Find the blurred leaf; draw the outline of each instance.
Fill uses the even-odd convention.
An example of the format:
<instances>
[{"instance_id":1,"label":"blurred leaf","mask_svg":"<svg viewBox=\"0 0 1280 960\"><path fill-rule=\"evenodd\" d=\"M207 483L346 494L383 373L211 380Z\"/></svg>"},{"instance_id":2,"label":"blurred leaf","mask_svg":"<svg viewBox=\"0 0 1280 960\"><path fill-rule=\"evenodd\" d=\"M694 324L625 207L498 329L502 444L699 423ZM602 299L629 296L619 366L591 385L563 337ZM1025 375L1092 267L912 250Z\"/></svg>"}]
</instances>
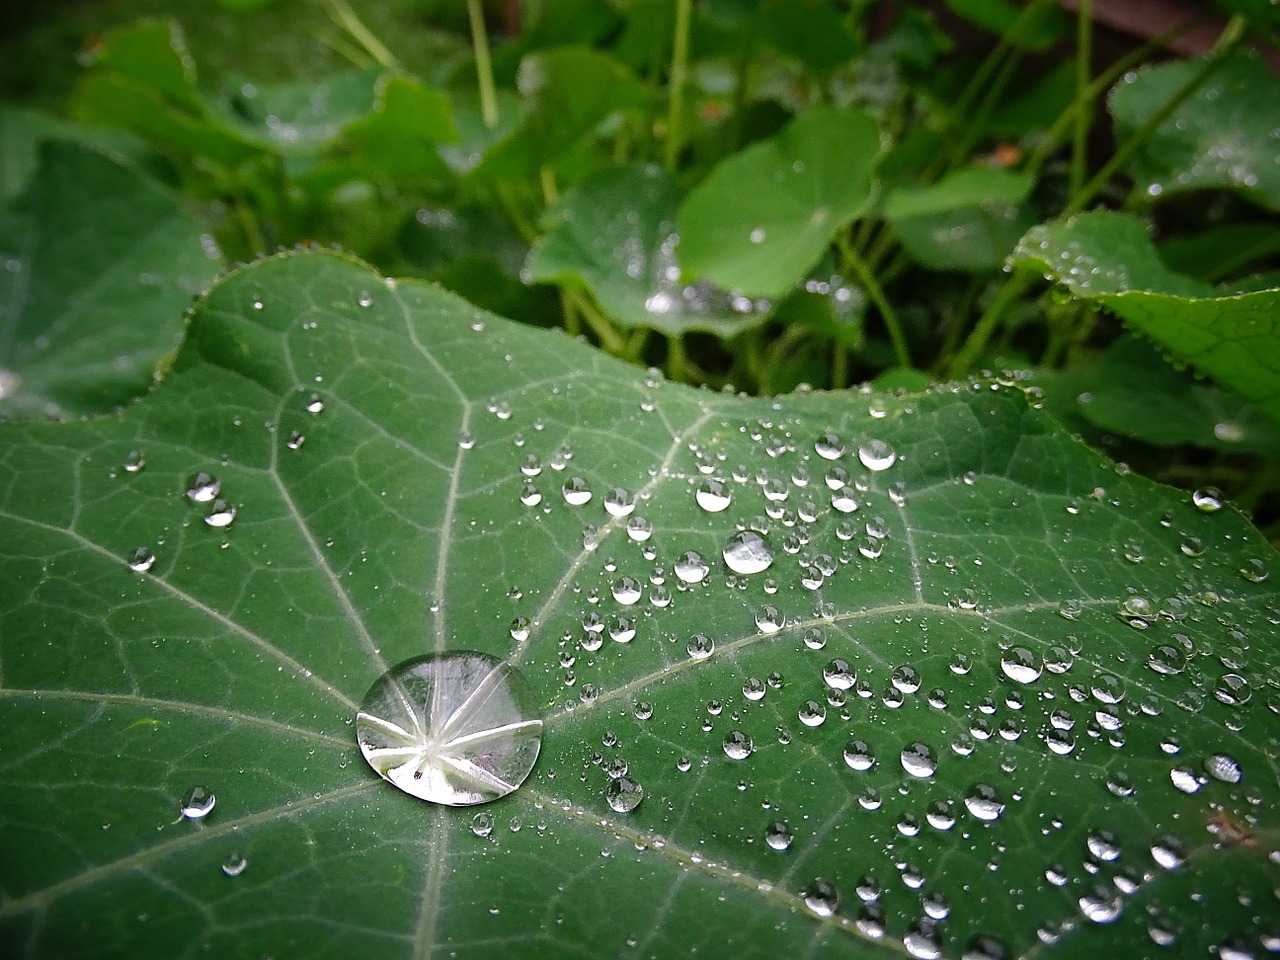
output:
<instances>
[{"instance_id":1,"label":"blurred leaf","mask_svg":"<svg viewBox=\"0 0 1280 960\"><path fill-rule=\"evenodd\" d=\"M69 109L74 119L126 129L166 149L205 158L225 166L233 166L262 155L263 146L214 114L195 86L195 71L177 26L167 23L144 21L109 32L97 45L92 68L80 78L70 98Z\"/></svg>"},{"instance_id":2,"label":"blurred leaf","mask_svg":"<svg viewBox=\"0 0 1280 960\"><path fill-rule=\"evenodd\" d=\"M1252 264L1280 254L1280 231L1273 222L1239 222L1211 228L1196 234L1173 235L1159 245L1159 256L1173 271L1211 283L1215 283L1238 274Z\"/></svg>"},{"instance_id":3,"label":"blurred leaf","mask_svg":"<svg viewBox=\"0 0 1280 960\"><path fill-rule=\"evenodd\" d=\"M1038 226L1029 231L1011 256L1011 262L1036 266L1077 296L1097 302L1177 357L1250 400L1274 419L1280 420L1280 288L1239 295L1218 295L1211 286L1171 272L1160 260L1143 224L1130 216L1100 211Z\"/></svg>"},{"instance_id":4,"label":"blurred leaf","mask_svg":"<svg viewBox=\"0 0 1280 960\"><path fill-rule=\"evenodd\" d=\"M827 0L764 0L752 18L749 31L781 52L798 60L815 71L829 70L848 61L859 53L861 46L848 28L847 18Z\"/></svg>"},{"instance_id":5,"label":"blurred leaf","mask_svg":"<svg viewBox=\"0 0 1280 960\"><path fill-rule=\"evenodd\" d=\"M1150 197L1198 189L1231 189L1272 210L1280 210L1280 166L1276 133L1280 128L1280 82L1256 56L1240 55L1225 60L1195 93L1158 127L1134 158L1129 168L1137 186ZM1201 59L1148 66L1132 73L1114 87L1108 99L1118 138L1122 143L1153 116L1204 66Z\"/></svg>"},{"instance_id":6,"label":"blurred leaf","mask_svg":"<svg viewBox=\"0 0 1280 960\"><path fill-rule=\"evenodd\" d=\"M935 184L922 187L902 187L892 190L884 200L884 215L894 229L907 254L930 269L980 272L998 267L1026 231L1037 221L1034 213L1023 204L1033 185L1030 177L993 167L970 167L952 173Z\"/></svg>"},{"instance_id":7,"label":"blurred leaf","mask_svg":"<svg viewBox=\"0 0 1280 960\"><path fill-rule=\"evenodd\" d=\"M1015 90L995 109L986 125L986 132L995 137L1019 139L1031 133L1047 130L1072 102L1075 94L1074 63L1064 62L1034 71L1023 86Z\"/></svg>"},{"instance_id":8,"label":"blurred leaf","mask_svg":"<svg viewBox=\"0 0 1280 960\"><path fill-rule=\"evenodd\" d=\"M852 350L863 348L865 337L864 322L867 305L866 296L860 288L843 283L839 277L832 277L828 280L807 282L804 289L795 290L779 303L771 319L786 327L802 325L810 328L824 337Z\"/></svg>"},{"instance_id":9,"label":"blurred leaf","mask_svg":"<svg viewBox=\"0 0 1280 960\"><path fill-rule=\"evenodd\" d=\"M1215 5L1230 13L1241 13L1248 17L1254 24L1263 25L1271 25L1280 24L1280 5L1273 0L1214 0Z\"/></svg>"},{"instance_id":10,"label":"blurred leaf","mask_svg":"<svg viewBox=\"0 0 1280 960\"><path fill-rule=\"evenodd\" d=\"M53 139L68 140L89 145L105 154L119 156L137 165L148 159L146 147L135 137L123 131L78 124L42 111L0 103L0 201L16 196L26 188L36 173L39 165L39 149L42 142Z\"/></svg>"},{"instance_id":11,"label":"blurred leaf","mask_svg":"<svg viewBox=\"0 0 1280 960\"><path fill-rule=\"evenodd\" d=\"M376 89L383 72L378 69L346 71L320 81L309 80L265 85L244 81L233 82L233 90L220 105L228 120L239 125L247 135L286 156L314 157L350 123L365 116L373 109Z\"/></svg>"},{"instance_id":12,"label":"blurred leaf","mask_svg":"<svg viewBox=\"0 0 1280 960\"><path fill-rule=\"evenodd\" d=\"M403 75L386 75L376 86L373 110L347 126L339 136L335 151L365 175L413 178L442 176L447 169L436 151L436 145L457 142L458 136L449 103L440 92Z\"/></svg>"},{"instance_id":13,"label":"blurred leaf","mask_svg":"<svg viewBox=\"0 0 1280 960\"><path fill-rule=\"evenodd\" d=\"M807 274L834 234L865 210L872 196L872 172L881 152L881 139L875 120L866 112L825 107L800 116L776 136L723 160L685 200L678 214L681 265L727 289L753 296L775 297L784 293Z\"/></svg>"},{"instance_id":14,"label":"blurred leaf","mask_svg":"<svg viewBox=\"0 0 1280 960\"><path fill-rule=\"evenodd\" d=\"M603 120L618 111L642 106L650 99L647 89L621 64L603 53L583 48L566 48L528 55L521 63L517 84L525 105L517 128L487 151L474 173L477 177L520 177L533 175L595 130Z\"/></svg>"},{"instance_id":15,"label":"blurred leaf","mask_svg":"<svg viewBox=\"0 0 1280 960\"><path fill-rule=\"evenodd\" d=\"M946 6L954 13L970 23L1000 36L1014 46L1040 51L1065 36L1068 21L1058 7L1040 3L1038 10L1022 19L1023 8L1006 0L946 0Z\"/></svg>"},{"instance_id":16,"label":"blurred leaf","mask_svg":"<svg viewBox=\"0 0 1280 960\"><path fill-rule=\"evenodd\" d=\"M91 150L57 140L41 145L39 170L25 192L0 209L0 305L0 416L67 417L106 412L146 391L156 366L177 346L184 308L215 276L221 264L207 253L200 230L176 197L147 178Z\"/></svg>"},{"instance_id":17,"label":"blurred leaf","mask_svg":"<svg viewBox=\"0 0 1280 960\"><path fill-rule=\"evenodd\" d=\"M653 166L612 168L596 174L566 193L547 217L546 234L536 242L528 258L527 275L531 280L581 284L590 290L602 308L624 328L647 327L675 336L691 331L703 331L726 338L764 321L769 311L745 297L733 298L705 283L687 284L680 277L675 217L684 192L667 173Z\"/></svg>"}]
</instances>

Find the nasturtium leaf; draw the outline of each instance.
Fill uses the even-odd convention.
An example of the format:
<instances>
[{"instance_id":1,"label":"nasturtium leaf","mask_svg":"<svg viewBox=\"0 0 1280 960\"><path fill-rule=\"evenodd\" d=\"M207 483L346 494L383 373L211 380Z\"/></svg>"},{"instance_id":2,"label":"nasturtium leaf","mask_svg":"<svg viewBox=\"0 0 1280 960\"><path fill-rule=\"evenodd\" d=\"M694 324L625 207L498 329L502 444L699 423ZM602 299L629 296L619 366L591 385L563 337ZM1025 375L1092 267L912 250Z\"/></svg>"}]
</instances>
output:
<instances>
[{"instance_id":1,"label":"nasturtium leaf","mask_svg":"<svg viewBox=\"0 0 1280 960\"><path fill-rule=\"evenodd\" d=\"M918 262L932 269L983 271L999 266L1022 236L1036 221L1034 214L1023 204L1033 184L1028 176L993 167L971 167L950 174L935 184L919 187L900 187L891 191L884 200L884 217L893 227L906 252Z\"/></svg>"},{"instance_id":2,"label":"nasturtium leaf","mask_svg":"<svg viewBox=\"0 0 1280 960\"><path fill-rule=\"evenodd\" d=\"M1273 222L1258 221L1232 223L1210 228L1198 233L1170 237L1159 245L1159 256L1173 271L1210 282L1216 282L1238 275L1252 265L1273 262L1275 257L1280 254L1280 231Z\"/></svg>"},{"instance_id":3,"label":"nasturtium leaf","mask_svg":"<svg viewBox=\"0 0 1280 960\"><path fill-rule=\"evenodd\" d=\"M408 76L392 74L383 76L375 88L375 101L371 111L343 129L332 152L350 164L353 174L365 177L397 177L416 179L439 176L447 172L447 168L436 151L438 145L455 142L459 138L449 104L442 93Z\"/></svg>"},{"instance_id":4,"label":"nasturtium leaf","mask_svg":"<svg viewBox=\"0 0 1280 960\"><path fill-rule=\"evenodd\" d=\"M596 129L606 118L620 111L637 108L647 102L650 94L625 66L604 53L584 48L562 48L531 54L522 61L516 78L526 108L516 128L487 151L474 173L479 177L509 177L536 174L540 168L564 154Z\"/></svg>"},{"instance_id":5,"label":"nasturtium leaf","mask_svg":"<svg viewBox=\"0 0 1280 960\"><path fill-rule=\"evenodd\" d=\"M39 147L44 141L54 139L73 141L91 146L105 153L138 162L146 158L147 151L137 139L122 131L74 123L52 114L33 109L0 103L0 202L21 194L35 176L39 165Z\"/></svg>"},{"instance_id":6,"label":"nasturtium leaf","mask_svg":"<svg viewBox=\"0 0 1280 960\"><path fill-rule=\"evenodd\" d=\"M237 165L261 155L263 147L234 125L218 116L197 88L194 66L177 25L158 21L143 21L114 30L102 38L94 51L92 67L80 78L70 97L69 110L75 119L127 130L169 150L200 156L224 165Z\"/></svg>"},{"instance_id":7,"label":"nasturtium leaf","mask_svg":"<svg viewBox=\"0 0 1280 960\"><path fill-rule=\"evenodd\" d=\"M375 89L382 74L378 68L346 71L319 81L306 80L274 84L260 84L247 81L237 82L220 107L228 114L227 119L242 126L246 134L286 156L303 156L316 154L348 124L368 114L374 105Z\"/></svg>"},{"instance_id":8,"label":"nasturtium leaf","mask_svg":"<svg viewBox=\"0 0 1280 960\"><path fill-rule=\"evenodd\" d=\"M881 152L881 139L875 120L863 111L829 107L802 114L774 138L755 144L721 162L685 199L678 214L681 265L725 288L753 296L775 297L784 293L806 275L835 233L865 210L872 196L872 172Z\"/></svg>"},{"instance_id":9,"label":"nasturtium leaf","mask_svg":"<svg viewBox=\"0 0 1280 960\"><path fill-rule=\"evenodd\" d=\"M1050 279L1065 285L1074 294L1094 301L1175 356L1248 399L1273 418L1280 420L1280 289L1274 288L1239 294L1220 294L1203 282L1173 273L1161 262L1143 223L1123 214L1098 211L1035 227L1021 240L1009 260L1014 263L1036 265Z\"/></svg>"},{"instance_id":10,"label":"nasturtium leaf","mask_svg":"<svg viewBox=\"0 0 1280 960\"><path fill-rule=\"evenodd\" d=\"M991 935L1013 956L1151 956L1166 939L1197 957L1227 945L1257 952L1272 933L1277 807L1269 664L1277 653L1275 559L1261 535L1209 490L1191 498L1113 469L1007 386L979 383L899 396L842 392L756 400L667 384L569 339L500 320L424 283L391 283L335 253L286 255L234 272L199 305L165 384L119 416L67 424L0 425L0 713L9 743L0 772L0 822L4 829L0 936L29 957L245 956L410 957L680 956L716 950L740 958L958 955ZM543 718L541 752L529 780L503 800L464 810L426 804L382 781L359 757L352 723L358 701L392 663L466 649L500 658L526 678ZM121 470L132 450L145 455L145 469Z\"/></svg>"},{"instance_id":11,"label":"nasturtium leaf","mask_svg":"<svg viewBox=\"0 0 1280 960\"><path fill-rule=\"evenodd\" d=\"M1029 13L1009 0L946 0L946 5L952 12L973 24L998 35L1015 46L1037 50L1045 48L1060 39L1065 31L1067 20L1057 7L1041 4L1037 9Z\"/></svg>"},{"instance_id":12,"label":"nasturtium leaf","mask_svg":"<svg viewBox=\"0 0 1280 960\"><path fill-rule=\"evenodd\" d=\"M590 177L565 194L547 217L547 231L531 249L526 270L529 280L577 284L590 290L603 309L624 328L648 327L672 336L702 330L725 338L764 321L769 310L746 296L732 296L704 281L690 283L681 277L679 239L675 227L676 213L685 191L659 167L613 167Z\"/></svg>"},{"instance_id":13,"label":"nasturtium leaf","mask_svg":"<svg viewBox=\"0 0 1280 960\"><path fill-rule=\"evenodd\" d=\"M828 70L848 62L860 51L861 45L849 29L848 19L832 5L818 0L765 0L754 13L747 31L753 38L762 40L784 53L795 58L814 70Z\"/></svg>"},{"instance_id":14,"label":"nasturtium leaf","mask_svg":"<svg viewBox=\"0 0 1280 960\"><path fill-rule=\"evenodd\" d=\"M219 257L178 198L148 177L81 145L55 140L41 146L39 170L23 194L0 207L0 327L0 417L65 417L105 412L145 392L158 363L177 346L182 327L182 311L219 271Z\"/></svg>"},{"instance_id":15,"label":"nasturtium leaf","mask_svg":"<svg viewBox=\"0 0 1280 960\"><path fill-rule=\"evenodd\" d=\"M1150 197L1196 189L1231 189L1272 210L1280 210L1280 168L1276 130L1280 129L1280 82L1256 56L1240 55L1225 60L1193 95L1158 127L1132 161L1129 172ZM1108 100L1119 140L1124 141L1151 119L1203 66L1203 61L1191 60L1148 66L1128 75L1114 87Z\"/></svg>"}]
</instances>

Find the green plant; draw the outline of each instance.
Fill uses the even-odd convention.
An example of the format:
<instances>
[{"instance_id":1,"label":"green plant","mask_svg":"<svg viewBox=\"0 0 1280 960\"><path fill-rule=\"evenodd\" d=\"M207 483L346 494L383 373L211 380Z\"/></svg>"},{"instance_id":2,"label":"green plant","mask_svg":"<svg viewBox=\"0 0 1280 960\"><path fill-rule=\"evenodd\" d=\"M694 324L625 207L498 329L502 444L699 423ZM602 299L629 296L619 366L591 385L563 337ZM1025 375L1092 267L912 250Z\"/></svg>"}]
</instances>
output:
<instances>
[{"instance_id":1,"label":"green plant","mask_svg":"<svg viewBox=\"0 0 1280 960\"><path fill-rule=\"evenodd\" d=\"M10 852L0 873L0 936L26 956L611 955L1034 956L1255 954L1275 949L1277 598L1272 547L1213 483L1270 520L1277 440L1273 143L1276 82L1236 48L1275 29L1269 7L1238 13L1209 57L1126 73L1147 50L1094 76L1086 2L1067 71L1010 95L1023 59L1070 28L1051 4L951 3L1002 38L955 101L944 96L945 40L926 15L902 14L887 34L870 34L874 4L533 4L518 36L491 49L475 2L438 69L414 77L344 2L328 6L332 42L360 63L316 81L200 88L178 33L155 20L107 33L69 100L74 123L6 108L1 405L14 422L0 426L0 704L9 731L0 808ZM543 714L542 755L525 785L473 811L425 804L388 786L364 764L351 726L362 694L391 663L458 648L494 654L523 672ZM1098 161L1087 151L1095 101L1109 94L1119 148ZM396 281L342 252L263 248L340 239ZM1115 321L1215 380L1193 381ZM206 284L173 352L182 300ZM1002 141L1022 154L1013 164L983 159ZM221 255L252 261L211 280ZM1097 455L1104 442L1140 470Z\"/></svg>"}]
</instances>

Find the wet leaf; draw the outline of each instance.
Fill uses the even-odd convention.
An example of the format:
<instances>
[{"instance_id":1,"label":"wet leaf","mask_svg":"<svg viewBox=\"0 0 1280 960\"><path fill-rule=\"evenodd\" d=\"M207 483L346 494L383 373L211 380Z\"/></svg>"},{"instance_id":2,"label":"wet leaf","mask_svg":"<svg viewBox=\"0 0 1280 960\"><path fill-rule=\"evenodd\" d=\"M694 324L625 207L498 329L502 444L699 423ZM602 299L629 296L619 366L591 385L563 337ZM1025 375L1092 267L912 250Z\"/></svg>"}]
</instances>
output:
<instances>
[{"instance_id":1,"label":"wet leaf","mask_svg":"<svg viewBox=\"0 0 1280 960\"><path fill-rule=\"evenodd\" d=\"M1277 162L1276 130L1280 129L1280 82L1257 57L1241 55L1224 61L1191 98L1162 123L1137 154L1130 169L1139 187L1151 197L1198 189L1233 189L1271 210L1280 210L1280 166ZM1109 104L1121 142L1153 117L1204 65L1195 59L1150 66L1133 73L1112 90Z\"/></svg>"},{"instance_id":2,"label":"wet leaf","mask_svg":"<svg viewBox=\"0 0 1280 960\"><path fill-rule=\"evenodd\" d=\"M685 200L678 215L681 265L725 288L753 296L775 297L786 292L811 270L834 233L864 211L872 195L872 171L880 155L881 141L875 120L863 111L823 107L800 116L775 137L752 146L722 161Z\"/></svg>"},{"instance_id":3,"label":"wet leaf","mask_svg":"<svg viewBox=\"0 0 1280 960\"><path fill-rule=\"evenodd\" d=\"M5 670L0 709L10 745L0 776L0 818L6 839L0 935L32 957L132 957L194 949L220 956L410 957L447 949L462 957L545 956L553 935L591 955L676 954L713 941L744 957L783 956L801 942L831 958L960 952L981 933L999 938L1013 955L1146 956L1157 933L1191 955L1268 935L1277 831L1269 662L1276 656L1274 558L1258 533L1208 491L1189 498L1113 469L1007 387L959 385L907 396L837 393L755 400L664 384L567 338L507 323L422 283L391 284L334 253L282 256L232 274L199 307L165 386L118 416L70 424L0 425L0 646ZM500 656L524 675L544 716L541 756L524 786L479 810L426 805L383 781L360 759L352 723L358 702L391 663L456 649Z\"/></svg>"},{"instance_id":4,"label":"wet leaf","mask_svg":"<svg viewBox=\"0 0 1280 960\"><path fill-rule=\"evenodd\" d=\"M175 196L145 176L77 143L54 141L41 146L38 171L24 193L0 209L0 363L0 416L69 417L108 411L147 390L157 364L178 345L184 307L215 277L221 262L206 249L200 229Z\"/></svg>"},{"instance_id":5,"label":"wet leaf","mask_svg":"<svg viewBox=\"0 0 1280 960\"><path fill-rule=\"evenodd\" d=\"M727 337L764 321L769 313L747 297L732 297L707 283L687 283L681 276L675 218L684 190L659 167L623 167L606 170L586 180L565 195L547 218L547 231L531 250L526 270L531 280L575 283L588 288L608 314L624 328L648 327L673 336L698 329Z\"/></svg>"},{"instance_id":6,"label":"wet leaf","mask_svg":"<svg viewBox=\"0 0 1280 960\"><path fill-rule=\"evenodd\" d=\"M1207 284L1172 272L1162 263L1142 223L1127 215L1099 211L1036 227L1025 236L1011 256L1012 262L1034 265L1076 295L1093 300L1174 355L1248 399L1273 418L1280 419L1280 291L1274 288L1238 294L1220 294Z\"/></svg>"}]
</instances>

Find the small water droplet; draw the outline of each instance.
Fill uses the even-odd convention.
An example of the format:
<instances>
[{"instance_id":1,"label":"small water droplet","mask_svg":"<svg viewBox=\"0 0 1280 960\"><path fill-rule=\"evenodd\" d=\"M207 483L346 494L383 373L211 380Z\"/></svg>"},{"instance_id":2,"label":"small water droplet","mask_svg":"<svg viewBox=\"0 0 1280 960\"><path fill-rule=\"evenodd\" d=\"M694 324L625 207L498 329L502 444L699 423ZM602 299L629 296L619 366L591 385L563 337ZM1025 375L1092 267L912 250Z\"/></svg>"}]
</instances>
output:
<instances>
[{"instance_id":1,"label":"small water droplet","mask_svg":"<svg viewBox=\"0 0 1280 960\"><path fill-rule=\"evenodd\" d=\"M698 486L695 493L695 500L699 507L707 512L716 513L723 511L731 504L732 497L728 486L723 481L711 478L706 478Z\"/></svg>"},{"instance_id":2,"label":"small water droplet","mask_svg":"<svg viewBox=\"0 0 1280 960\"><path fill-rule=\"evenodd\" d=\"M903 749L900 755L900 761L903 768L907 773L914 777L923 779L932 777L937 769L937 760L936 755L932 749L922 742L914 742Z\"/></svg>"},{"instance_id":3,"label":"small water droplet","mask_svg":"<svg viewBox=\"0 0 1280 960\"><path fill-rule=\"evenodd\" d=\"M221 866L222 873L228 877L237 877L243 873L247 866L247 859L238 853L233 852L224 860Z\"/></svg>"},{"instance_id":4,"label":"small water droplet","mask_svg":"<svg viewBox=\"0 0 1280 960\"><path fill-rule=\"evenodd\" d=\"M126 472L133 473L137 473L142 471L146 464L145 456L139 451L130 451L123 464L123 468Z\"/></svg>"},{"instance_id":5,"label":"small water droplet","mask_svg":"<svg viewBox=\"0 0 1280 960\"><path fill-rule=\"evenodd\" d=\"M212 503L208 514L204 517L204 521L208 526L216 528L225 528L231 525L236 515L236 508L223 499L215 499Z\"/></svg>"},{"instance_id":6,"label":"small water droplet","mask_svg":"<svg viewBox=\"0 0 1280 960\"><path fill-rule=\"evenodd\" d=\"M188 793L184 799L179 811L182 818L189 819L201 819L212 811L216 803L216 797L214 793L203 786L195 786Z\"/></svg>"},{"instance_id":7,"label":"small water droplet","mask_svg":"<svg viewBox=\"0 0 1280 960\"><path fill-rule=\"evenodd\" d=\"M1026 647L1014 646L1005 651L1001 659L1001 669L1008 678L1022 684L1030 684L1039 679L1042 673L1043 665L1039 656Z\"/></svg>"},{"instance_id":8,"label":"small water droplet","mask_svg":"<svg viewBox=\"0 0 1280 960\"><path fill-rule=\"evenodd\" d=\"M704 660L711 656L715 648L714 642L704 634L699 633L694 635L688 642L686 646L687 655L694 660Z\"/></svg>"},{"instance_id":9,"label":"small water droplet","mask_svg":"<svg viewBox=\"0 0 1280 960\"><path fill-rule=\"evenodd\" d=\"M674 564L674 571L678 579L685 583L692 584L702 582L706 577L709 571L709 567L703 560L700 554L693 551L687 551L678 557Z\"/></svg>"},{"instance_id":10,"label":"small water droplet","mask_svg":"<svg viewBox=\"0 0 1280 960\"><path fill-rule=\"evenodd\" d=\"M148 572L153 566L156 560L154 553L148 548L144 546L139 546L132 551L127 560L128 565L133 571L141 573Z\"/></svg>"},{"instance_id":11,"label":"small water droplet","mask_svg":"<svg viewBox=\"0 0 1280 960\"><path fill-rule=\"evenodd\" d=\"M488 812L480 812L475 814L471 821L471 831L475 836L483 838L487 837L491 834L493 827L493 818Z\"/></svg>"},{"instance_id":12,"label":"small water droplet","mask_svg":"<svg viewBox=\"0 0 1280 960\"><path fill-rule=\"evenodd\" d=\"M572 506L582 506L591 500L592 493L585 478L574 476L564 483L562 491L565 502Z\"/></svg>"},{"instance_id":13,"label":"small water droplet","mask_svg":"<svg viewBox=\"0 0 1280 960\"><path fill-rule=\"evenodd\" d=\"M790 846L793 840L793 834L788 824L784 821L774 821L767 826L765 832L765 842L772 849L778 851L786 851Z\"/></svg>"}]
</instances>

